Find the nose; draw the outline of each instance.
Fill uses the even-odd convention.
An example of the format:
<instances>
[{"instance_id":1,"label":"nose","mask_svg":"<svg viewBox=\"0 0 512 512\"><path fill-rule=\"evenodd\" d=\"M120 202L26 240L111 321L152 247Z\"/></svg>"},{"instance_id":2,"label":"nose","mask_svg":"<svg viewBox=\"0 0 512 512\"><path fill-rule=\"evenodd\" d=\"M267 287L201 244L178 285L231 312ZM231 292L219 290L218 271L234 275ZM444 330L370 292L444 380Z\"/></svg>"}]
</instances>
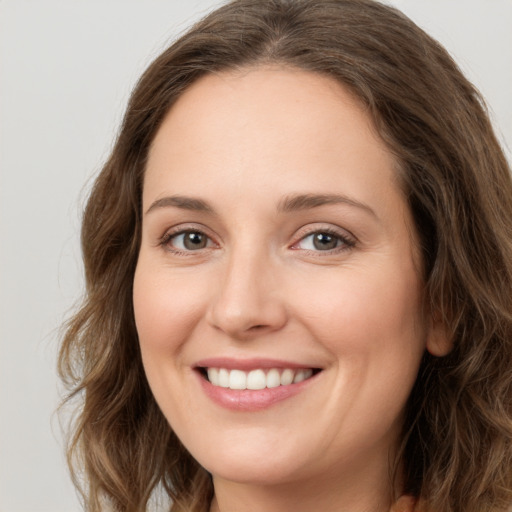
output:
<instances>
[{"instance_id":1,"label":"nose","mask_svg":"<svg viewBox=\"0 0 512 512\"><path fill-rule=\"evenodd\" d=\"M279 286L280 281L278 277L279 269L275 268L266 256L261 253L257 254L250 250L231 254L225 264L225 269L219 280L219 287L214 294L214 299L211 303L208 314L210 324L216 329L221 330L232 339L245 340L277 331L287 323L287 313L283 291Z\"/></svg>"}]
</instances>

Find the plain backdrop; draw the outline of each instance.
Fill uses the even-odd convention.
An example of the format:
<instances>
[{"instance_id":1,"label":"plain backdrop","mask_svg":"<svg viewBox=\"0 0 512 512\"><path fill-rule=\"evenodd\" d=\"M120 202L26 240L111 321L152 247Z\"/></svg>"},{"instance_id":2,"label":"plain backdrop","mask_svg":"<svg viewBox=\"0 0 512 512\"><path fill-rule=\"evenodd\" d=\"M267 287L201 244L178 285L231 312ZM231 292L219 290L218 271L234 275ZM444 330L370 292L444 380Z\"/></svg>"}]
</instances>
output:
<instances>
[{"instance_id":1,"label":"plain backdrop","mask_svg":"<svg viewBox=\"0 0 512 512\"><path fill-rule=\"evenodd\" d=\"M80 215L90 183L108 154L131 88L144 67L174 38L219 1L201 0L0 0L0 512L75 512L81 509L65 467L60 428L54 411L58 403L59 389L55 366L60 324L78 299L83 288L78 240ZM495 125L510 162L512 139L512 0L393 0L396 5L446 46L473 82L481 89L489 104Z\"/></svg>"}]
</instances>

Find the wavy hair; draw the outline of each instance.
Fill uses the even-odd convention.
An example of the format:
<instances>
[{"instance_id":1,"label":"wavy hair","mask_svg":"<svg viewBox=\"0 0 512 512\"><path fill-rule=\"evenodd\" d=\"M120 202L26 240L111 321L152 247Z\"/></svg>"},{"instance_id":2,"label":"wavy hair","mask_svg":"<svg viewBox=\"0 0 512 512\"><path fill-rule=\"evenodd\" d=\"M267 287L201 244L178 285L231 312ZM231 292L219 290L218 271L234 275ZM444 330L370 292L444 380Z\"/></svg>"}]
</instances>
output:
<instances>
[{"instance_id":1,"label":"wavy hair","mask_svg":"<svg viewBox=\"0 0 512 512\"><path fill-rule=\"evenodd\" d=\"M144 374L133 315L132 285L140 241L142 184L148 150L165 115L187 87L204 74L268 64L299 68L332 77L355 94L370 114L381 137L395 155L400 182L411 209L421 244L426 295L429 309L443 322L453 341L453 350L445 357L424 356L415 386L409 399L399 453L393 467L404 483L403 491L424 499L427 510L438 512L492 512L504 510L512 503L512 186L509 166L494 134L481 96L462 74L446 51L398 10L370 0L235 0L214 11L163 52L147 69L133 91L115 146L96 180L84 212L81 236L87 290L81 307L67 323L59 358L59 372L69 391L64 403L73 403L77 411L69 436L68 459L88 512L98 512L105 507L124 512L145 511L156 488L172 499L171 511L207 511L213 491L210 475L191 457L174 434L154 401Z\"/></svg>"}]
</instances>

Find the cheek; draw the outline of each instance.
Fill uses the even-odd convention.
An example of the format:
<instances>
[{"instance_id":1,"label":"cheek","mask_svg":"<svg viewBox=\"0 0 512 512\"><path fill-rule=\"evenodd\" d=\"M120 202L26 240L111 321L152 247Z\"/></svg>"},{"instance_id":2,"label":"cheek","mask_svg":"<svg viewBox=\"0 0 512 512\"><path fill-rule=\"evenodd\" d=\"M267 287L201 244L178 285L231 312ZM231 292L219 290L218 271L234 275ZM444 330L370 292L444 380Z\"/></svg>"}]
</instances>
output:
<instances>
[{"instance_id":1,"label":"cheek","mask_svg":"<svg viewBox=\"0 0 512 512\"><path fill-rule=\"evenodd\" d=\"M315 276L314 286L307 286L307 292L294 293L302 309L304 318L310 319L312 328L321 330L319 337L331 341L333 350L343 350L343 346L352 351L365 350L371 348L377 350L387 348L409 346L411 342L421 346L424 342L423 322L421 314L421 295L420 284L415 271L412 267L400 270L376 267L341 270L338 274L332 272L323 279Z\"/></svg>"},{"instance_id":2,"label":"cheek","mask_svg":"<svg viewBox=\"0 0 512 512\"><path fill-rule=\"evenodd\" d=\"M315 297L309 296L309 304L314 306L310 312L310 330L315 331L315 336L333 356L337 366L337 375L328 409L336 417L350 409L353 421L352 425L355 440L362 425L367 429L369 438L376 439L395 428L401 420L401 415L415 380L425 347L425 331L421 315L421 296L419 283L415 274L402 274L399 279L394 279L392 273L382 277L375 273L368 279L369 273L355 273L337 283L332 281L329 285L332 292ZM340 403L347 403L341 408Z\"/></svg>"},{"instance_id":3,"label":"cheek","mask_svg":"<svg viewBox=\"0 0 512 512\"><path fill-rule=\"evenodd\" d=\"M186 276L175 275L169 272L153 271L150 265L145 265L143 261L139 261L134 277L133 298L135 320L140 343L143 354L153 353L157 355L178 350L196 323L201 311L201 303L205 301L202 290L189 281Z\"/></svg>"},{"instance_id":4,"label":"cheek","mask_svg":"<svg viewBox=\"0 0 512 512\"><path fill-rule=\"evenodd\" d=\"M316 279L314 294L297 291L295 295L299 302L301 297L307 297L307 301L300 302L303 314L298 316L304 319L307 327L331 354L336 363L344 386L350 386L354 396L362 397L360 393L366 392L366 399L390 401L395 397L403 402L414 382L425 347L426 335L421 312L421 295L420 284L413 269L409 272L380 272L366 268L359 271L352 270L325 281ZM396 397L397 389L404 390L404 396Z\"/></svg>"},{"instance_id":5,"label":"cheek","mask_svg":"<svg viewBox=\"0 0 512 512\"><path fill-rule=\"evenodd\" d=\"M154 397L169 423L175 425L189 425L194 422L183 408L184 393L174 393L169 391L180 389L180 380L185 372L189 370L184 359L184 348L188 339L196 327L201 313L201 303L205 301L201 289L193 285L188 278L161 268L140 258L134 275L133 293L134 314L145 374Z\"/></svg>"}]
</instances>

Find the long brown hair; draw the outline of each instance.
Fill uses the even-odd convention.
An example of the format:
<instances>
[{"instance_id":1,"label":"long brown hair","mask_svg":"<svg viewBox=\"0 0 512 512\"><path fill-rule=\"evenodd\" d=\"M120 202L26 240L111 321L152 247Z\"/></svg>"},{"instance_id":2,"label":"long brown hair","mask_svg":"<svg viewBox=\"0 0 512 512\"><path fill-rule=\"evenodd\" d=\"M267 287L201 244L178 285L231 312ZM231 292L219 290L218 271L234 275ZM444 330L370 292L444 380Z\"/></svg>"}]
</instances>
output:
<instances>
[{"instance_id":1,"label":"long brown hair","mask_svg":"<svg viewBox=\"0 0 512 512\"><path fill-rule=\"evenodd\" d=\"M236 0L211 13L163 53L147 69L132 94L115 147L95 183L83 216L82 239L87 294L80 309L67 325L59 360L60 374L69 388L68 403L78 402L67 454L89 512L98 512L104 504L124 512L144 510L157 487L173 499L172 511L207 511L213 492L210 477L184 449L154 402L144 374L133 315L132 284L140 240L142 183L148 149L167 111L188 86L204 74L272 62L328 75L350 89L363 102L383 140L396 156L400 181L412 211L421 243L428 309L442 321L453 340L453 351L441 359L425 354L408 406L401 448L394 466L403 470L404 491L423 498L428 509L437 512L485 512L505 510L512 500L512 185L509 168L494 134L481 97L474 87L466 80L445 50L399 11L370 0Z\"/></svg>"}]
</instances>

